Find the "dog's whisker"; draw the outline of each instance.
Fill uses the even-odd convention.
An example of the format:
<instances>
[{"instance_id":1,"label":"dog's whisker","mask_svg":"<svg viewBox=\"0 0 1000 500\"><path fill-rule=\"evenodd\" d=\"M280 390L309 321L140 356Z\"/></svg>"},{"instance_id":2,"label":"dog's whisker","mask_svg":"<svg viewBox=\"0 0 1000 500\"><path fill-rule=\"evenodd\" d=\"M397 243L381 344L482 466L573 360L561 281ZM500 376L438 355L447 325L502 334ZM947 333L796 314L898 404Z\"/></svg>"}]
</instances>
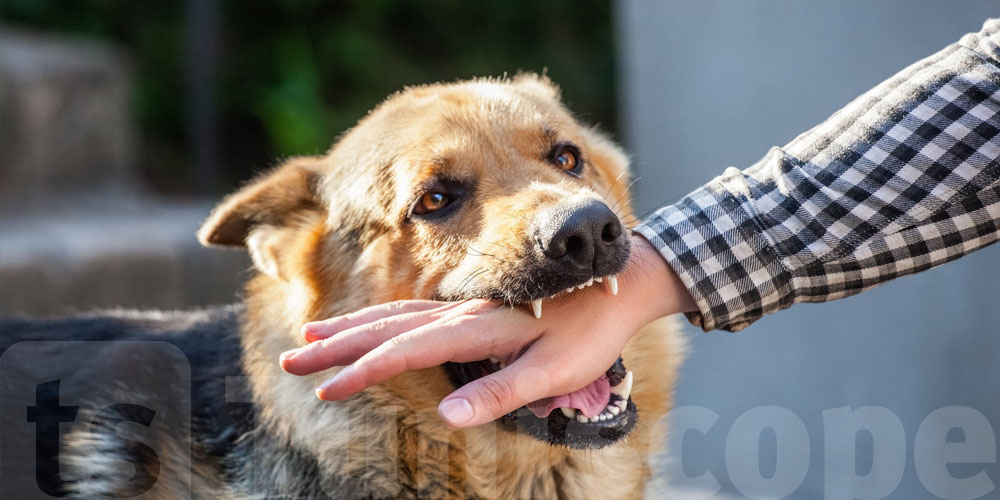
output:
<instances>
[{"instance_id":1,"label":"dog's whisker","mask_svg":"<svg viewBox=\"0 0 1000 500\"><path fill-rule=\"evenodd\" d=\"M607 191L603 197L605 200L610 195L611 191L616 184L617 184L620 179L628 173L627 169L626 171L621 172L612 182L609 186L607 190Z\"/></svg>"},{"instance_id":2,"label":"dog's whisker","mask_svg":"<svg viewBox=\"0 0 1000 500\"><path fill-rule=\"evenodd\" d=\"M473 280L489 270L483 268L479 268L472 272L464 279L462 281L457 288L461 291L466 292L465 288L471 284Z\"/></svg>"},{"instance_id":3,"label":"dog's whisker","mask_svg":"<svg viewBox=\"0 0 1000 500\"><path fill-rule=\"evenodd\" d=\"M633 185L641 179L641 177L636 177L627 185L623 191L623 195L615 197L617 198L614 207L617 207L619 204L624 205L622 202L624 197L630 190ZM612 208L613 211L616 208Z\"/></svg>"},{"instance_id":4,"label":"dog's whisker","mask_svg":"<svg viewBox=\"0 0 1000 500\"><path fill-rule=\"evenodd\" d=\"M469 255L483 256L492 257L496 257L495 255L489 254L475 248L470 245L472 244L466 244L466 253ZM470 253L469 250L470 250L477 253Z\"/></svg>"},{"instance_id":5,"label":"dog's whisker","mask_svg":"<svg viewBox=\"0 0 1000 500\"><path fill-rule=\"evenodd\" d=\"M524 221L528 221L529 220L525 217L519 214L511 213L503 213L503 215L513 217L520 220Z\"/></svg>"}]
</instances>

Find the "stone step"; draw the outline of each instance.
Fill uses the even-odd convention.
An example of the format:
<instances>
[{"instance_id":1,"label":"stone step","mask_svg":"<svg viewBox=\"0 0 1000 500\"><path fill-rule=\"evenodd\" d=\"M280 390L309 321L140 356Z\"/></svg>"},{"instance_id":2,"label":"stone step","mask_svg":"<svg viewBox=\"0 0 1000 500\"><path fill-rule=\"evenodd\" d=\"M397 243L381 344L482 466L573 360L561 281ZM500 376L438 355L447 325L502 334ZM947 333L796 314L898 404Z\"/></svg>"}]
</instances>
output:
<instances>
[{"instance_id":1,"label":"stone step","mask_svg":"<svg viewBox=\"0 0 1000 500\"><path fill-rule=\"evenodd\" d=\"M47 210L31 207L14 215L9 208L0 211L0 314L18 313L34 315L49 315L100 308L152 308L173 309L230 303L235 301L250 264L245 252L203 248L196 241L194 234L215 201L168 201L132 194L118 193L101 197L89 196L63 200Z\"/></svg>"}]
</instances>

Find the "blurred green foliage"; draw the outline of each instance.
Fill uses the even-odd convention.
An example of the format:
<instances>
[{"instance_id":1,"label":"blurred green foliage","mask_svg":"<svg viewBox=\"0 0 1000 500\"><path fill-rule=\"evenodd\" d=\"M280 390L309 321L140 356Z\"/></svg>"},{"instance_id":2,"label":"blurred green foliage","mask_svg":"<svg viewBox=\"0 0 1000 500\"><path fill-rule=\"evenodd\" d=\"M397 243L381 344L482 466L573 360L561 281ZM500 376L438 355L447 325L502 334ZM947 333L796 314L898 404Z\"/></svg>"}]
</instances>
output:
<instances>
[{"instance_id":1,"label":"blurred green foliage","mask_svg":"<svg viewBox=\"0 0 1000 500\"><path fill-rule=\"evenodd\" d=\"M286 156L321 152L387 95L407 85L527 71L546 72L563 88L564 98L585 120L614 131L614 65L610 0L436 0L420 1L368 0L352 2L311 0L259 1L219 0L218 66L213 86L218 115L220 174L226 186ZM180 191L190 187L192 172L187 113L186 1L149 0L3 0L0 15L5 22L56 32L92 36L115 41L131 50L136 64L135 111L147 145L143 168L155 184Z\"/></svg>"}]
</instances>

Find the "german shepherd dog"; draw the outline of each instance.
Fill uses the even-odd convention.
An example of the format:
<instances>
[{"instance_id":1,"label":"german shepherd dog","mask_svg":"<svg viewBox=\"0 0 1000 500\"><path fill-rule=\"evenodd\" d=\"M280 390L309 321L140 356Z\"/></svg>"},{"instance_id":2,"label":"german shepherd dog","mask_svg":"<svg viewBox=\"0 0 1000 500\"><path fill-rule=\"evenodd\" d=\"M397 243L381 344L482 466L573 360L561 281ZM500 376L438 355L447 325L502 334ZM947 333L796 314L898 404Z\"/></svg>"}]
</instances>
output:
<instances>
[{"instance_id":1,"label":"german shepherd dog","mask_svg":"<svg viewBox=\"0 0 1000 500\"><path fill-rule=\"evenodd\" d=\"M603 415L589 419L569 408L539 417L524 407L490 424L457 431L437 416L436 404L459 385L501 368L492 359L408 372L335 404L317 399L313 389L332 372L297 378L279 370L279 353L304 345L301 325L377 304L404 299L493 299L527 311L544 299L589 284L612 287L628 258L630 209L627 157L609 138L582 124L562 105L557 87L544 77L528 74L511 77L411 87L388 98L322 156L293 158L235 192L216 207L197 235L203 244L247 248L255 267L240 305L192 312L106 312L52 320L3 319L0 365L3 403L0 497L39 498L62 494L74 498L228 499L411 498L641 498L652 458L661 440L683 345L672 321L653 322L634 337L605 375L612 392ZM551 237L570 234L559 255L544 250Z\"/></svg>"}]
</instances>

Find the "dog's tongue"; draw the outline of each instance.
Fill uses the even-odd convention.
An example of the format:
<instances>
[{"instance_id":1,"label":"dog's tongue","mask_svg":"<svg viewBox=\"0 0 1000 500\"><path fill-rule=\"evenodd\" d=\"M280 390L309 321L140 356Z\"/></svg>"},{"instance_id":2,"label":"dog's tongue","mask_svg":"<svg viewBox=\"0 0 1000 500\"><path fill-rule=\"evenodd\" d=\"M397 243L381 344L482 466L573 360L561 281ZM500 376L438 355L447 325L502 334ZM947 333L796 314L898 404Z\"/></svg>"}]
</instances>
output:
<instances>
[{"instance_id":1,"label":"dog's tongue","mask_svg":"<svg viewBox=\"0 0 1000 500\"><path fill-rule=\"evenodd\" d=\"M527 407L536 417L543 418L547 417L554 409L562 407L577 409L589 418L599 415L607 405L610 397L610 384L605 374L601 377L582 389L569 394L546 398L528 404Z\"/></svg>"}]
</instances>

